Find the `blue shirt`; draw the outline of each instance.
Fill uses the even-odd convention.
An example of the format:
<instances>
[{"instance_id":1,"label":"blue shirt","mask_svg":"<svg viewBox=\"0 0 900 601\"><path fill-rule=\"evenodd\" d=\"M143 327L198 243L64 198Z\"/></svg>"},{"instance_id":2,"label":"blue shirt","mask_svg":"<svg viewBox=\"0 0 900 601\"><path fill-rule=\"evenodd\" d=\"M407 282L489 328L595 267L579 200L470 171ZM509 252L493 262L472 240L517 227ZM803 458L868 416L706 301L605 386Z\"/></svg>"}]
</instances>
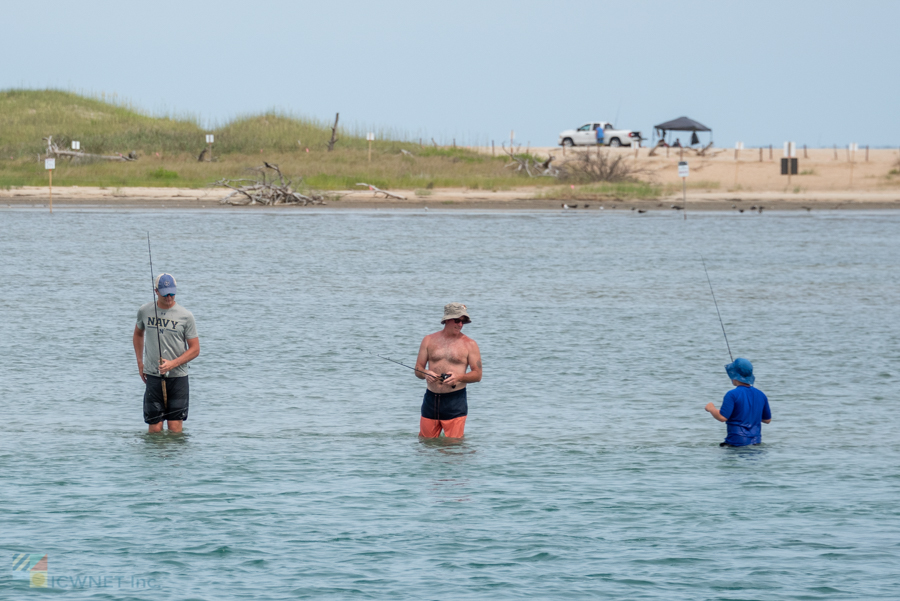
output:
<instances>
[{"instance_id":1,"label":"blue shirt","mask_svg":"<svg viewBox=\"0 0 900 601\"><path fill-rule=\"evenodd\" d=\"M771 413L766 395L761 391L755 388L743 386L739 386L725 394L720 411L721 415L727 419L727 436L724 442L734 446L743 446L761 443L761 421L771 419Z\"/></svg>"}]
</instances>

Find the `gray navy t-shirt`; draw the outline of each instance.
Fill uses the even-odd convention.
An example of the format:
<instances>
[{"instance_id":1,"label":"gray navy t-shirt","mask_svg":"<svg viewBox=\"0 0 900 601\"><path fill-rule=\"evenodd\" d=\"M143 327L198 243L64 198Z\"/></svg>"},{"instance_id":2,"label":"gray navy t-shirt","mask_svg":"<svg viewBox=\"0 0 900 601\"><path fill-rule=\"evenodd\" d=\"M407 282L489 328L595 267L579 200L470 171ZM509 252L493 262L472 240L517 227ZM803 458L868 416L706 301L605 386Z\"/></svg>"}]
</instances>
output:
<instances>
[{"instance_id":1,"label":"gray navy t-shirt","mask_svg":"<svg viewBox=\"0 0 900 601\"><path fill-rule=\"evenodd\" d=\"M143 370L146 375L159 376L158 363L159 355L157 339L157 326L156 322L158 313L160 339L163 349L162 358L168 360L174 359L182 355L188 348L187 340L198 337L195 321L192 313L177 303L172 308L165 310L157 307L154 312L154 302L143 305L138 311L136 326L144 332ZM179 377L188 375L188 364L184 364L166 373L166 377Z\"/></svg>"}]
</instances>

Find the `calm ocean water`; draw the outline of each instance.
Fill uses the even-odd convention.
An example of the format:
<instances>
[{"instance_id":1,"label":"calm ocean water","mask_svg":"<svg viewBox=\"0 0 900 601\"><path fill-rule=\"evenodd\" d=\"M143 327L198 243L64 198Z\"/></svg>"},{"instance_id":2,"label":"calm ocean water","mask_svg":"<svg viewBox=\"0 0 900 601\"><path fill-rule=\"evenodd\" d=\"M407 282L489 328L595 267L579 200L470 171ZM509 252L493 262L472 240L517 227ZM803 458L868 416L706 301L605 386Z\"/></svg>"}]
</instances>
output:
<instances>
[{"instance_id":1,"label":"calm ocean water","mask_svg":"<svg viewBox=\"0 0 900 601\"><path fill-rule=\"evenodd\" d=\"M0 351L3 364L0 448L0 555L47 554L49 583L61 597L83 599L660 599L671 600L896 599L900 594L900 416L897 412L900 352L900 214L867 212L731 214L679 214L271 211L8 210L0 214ZM154 267L176 274L180 302L196 315L203 353L192 365L190 416L183 435L146 435L131 339L136 310L150 299L146 231L153 233ZM466 303L475 321L464 330L482 346L485 380L470 387L467 435L462 443L420 442L416 437L423 384L407 369L363 355L358 347L412 363L422 336L438 329L442 305L452 300ZM702 410L731 388L723 369L728 355L699 257L706 259L734 354L752 359L775 416L757 449L721 449L725 428ZM0 599L45 598L7 567L0 571Z\"/></svg>"}]
</instances>

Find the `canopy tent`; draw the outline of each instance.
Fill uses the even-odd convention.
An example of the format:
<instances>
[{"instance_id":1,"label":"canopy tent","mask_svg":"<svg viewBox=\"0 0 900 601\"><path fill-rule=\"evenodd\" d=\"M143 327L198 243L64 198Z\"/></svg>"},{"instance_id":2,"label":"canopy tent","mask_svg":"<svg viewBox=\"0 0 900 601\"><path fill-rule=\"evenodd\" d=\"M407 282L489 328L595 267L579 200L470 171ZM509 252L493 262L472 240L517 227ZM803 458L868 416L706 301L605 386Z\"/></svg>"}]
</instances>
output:
<instances>
[{"instance_id":1,"label":"canopy tent","mask_svg":"<svg viewBox=\"0 0 900 601\"><path fill-rule=\"evenodd\" d=\"M654 127L656 135L661 139L665 139L666 133L670 131L710 132L710 139L712 136L712 130L704 125L694 120L687 117L681 117L676 119L659 124Z\"/></svg>"}]
</instances>

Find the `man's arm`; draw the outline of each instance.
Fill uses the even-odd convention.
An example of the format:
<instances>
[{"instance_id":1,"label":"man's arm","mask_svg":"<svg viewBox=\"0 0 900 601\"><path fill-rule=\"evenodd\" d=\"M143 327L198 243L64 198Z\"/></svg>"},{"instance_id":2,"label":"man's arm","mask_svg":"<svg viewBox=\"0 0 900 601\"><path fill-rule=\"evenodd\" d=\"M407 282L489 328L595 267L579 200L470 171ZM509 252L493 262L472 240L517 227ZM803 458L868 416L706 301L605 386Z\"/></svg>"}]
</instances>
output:
<instances>
[{"instance_id":1,"label":"man's arm","mask_svg":"<svg viewBox=\"0 0 900 601\"><path fill-rule=\"evenodd\" d=\"M429 383L433 383L438 380L435 373L425 368L428 360L427 344L428 336L426 336L422 341L417 357L415 367L415 376L420 379L424 379Z\"/></svg>"},{"instance_id":2,"label":"man's arm","mask_svg":"<svg viewBox=\"0 0 900 601\"><path fill-rule=\"evenodd\" d=\"M142 381L146 382L146 378L143 372L143 355L144 335L144 331L137 326L135 326L133 337L133 345L138 367L140 378L141 376Z\"/></svg>"},{"instance_id":3,"label":"man's arm","mask_svg":"<svg viewBox=\"0 0 900 601\"><path fill-rule=\"evenodd\" d=\"M717 407L711 402L706 405L705 410L711 414L717 421L723 422L727 422L727 418L723 416Z\"/></svg>"},{"instance_id":4,"label":"man's arm","mask_svg":"<svg viewBox=\"0 0 900 601\"><path fill-rule=\"evenodd\" d=\"M199 338L187 339L188 348L182 355L175 359L171 360L167 360L163 359L160 364L160 373L164 374L173 369L179 366L187 363L199 356L200 352L200 347Z\"/></svg>"}]
</instances>

